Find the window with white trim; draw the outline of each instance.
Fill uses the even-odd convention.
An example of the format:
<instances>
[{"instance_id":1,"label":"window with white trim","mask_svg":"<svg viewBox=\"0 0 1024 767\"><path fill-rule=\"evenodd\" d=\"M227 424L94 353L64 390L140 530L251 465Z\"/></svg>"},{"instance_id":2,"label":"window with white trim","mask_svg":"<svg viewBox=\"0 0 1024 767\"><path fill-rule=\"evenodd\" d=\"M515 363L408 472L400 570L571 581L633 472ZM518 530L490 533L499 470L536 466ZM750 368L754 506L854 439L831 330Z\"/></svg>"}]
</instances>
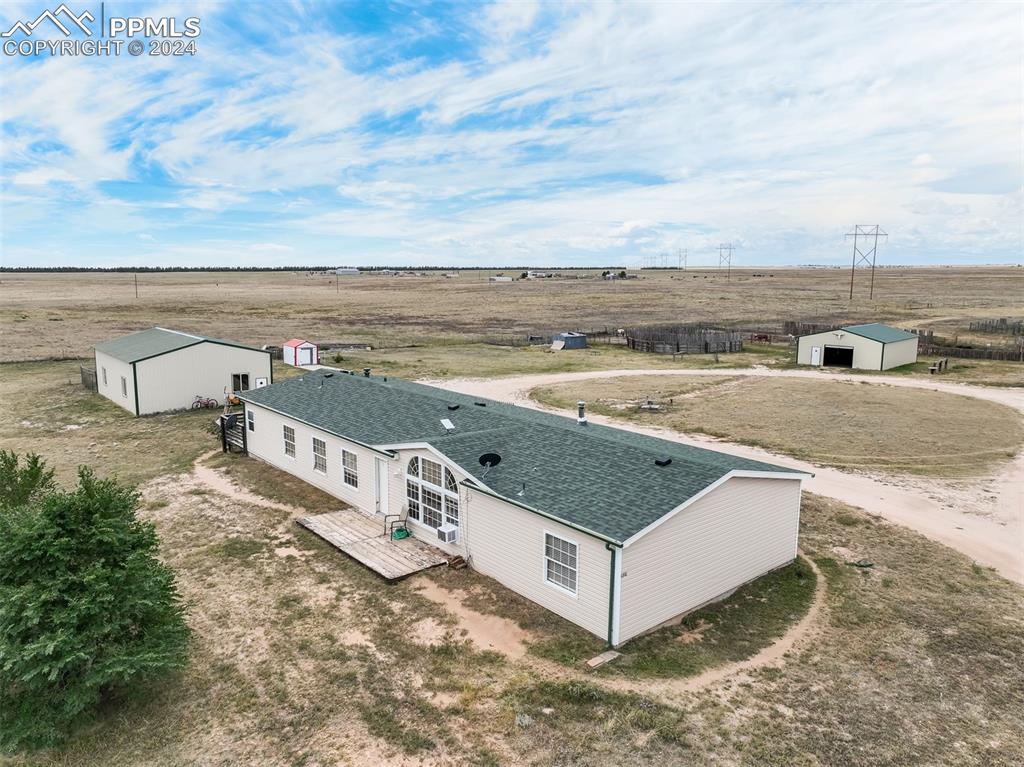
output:
<instances>
[{"instance_id":1,"label":"window with white trim","mask_svg":"<svg viewBox=\"0 0 1024 767\"><path fill-rule=\"evenodd\" d=\"M545 561L545 579L549 583L573 594L577 594L578 568L578 548L576 543L558 537L549 533L545 533L544 553Z\"/></svg>"},{"instance_id":2,"label":"window with white trim","mask_svg":"<svg viewBox=\"0 0 1024 767\"><path fill-rule=\"evenodd\" d=\"M357 455L353 452L342 449L343 479L344 483L354 488L358 488Z\"/></svg>"},{"instance_id":3,"label":"window with white trim","mask_svg":"<svg viewBox=\"0 0 1024 767\"><path fill-rule=\"evenodd\" d=\"M295 432L293 427L284 424L283 429L284 452L286 456L294 458L296 454Z\"/></svg>"},{"instance_id":4,"label":"window with white trim","mask_svg":"<svg viewBox=\"0 0 1024 767\"><path fill-rule=\"evenodd\" d=\"M122 396L127 397L127 382L126 377L122 376L121 379L121 384Z\"/></svg>"},{"instance_id":5,"label":"window with white trim","mask_svg":"<svg viewBox=\"0 0 1024 767\"><path fill-rule=\"evenodd\" d=\"M314 437L312 438L313 458L313 470L323 474L327 474L327 453L325 441Z\"/></svg>"},{"instance_id":6,"label":"window with white trim","mask_svg":"<svg viewBox=\"0 0 1024 767\"><path fill-rule=\"evenodd\" d=\"M426 458L414 457L407 463L406 474L408 518L434 529L446 523L458 527L460 523L460 509L457 477L448 469L438 462Z\"/></svg>"},{"instance_id":7,"label":"window with white trim","mask_svg":"<svg viewBox=\"0 0 1024 767\"><path fill-rule=\"evenodd\" d=\"M247 425L248 431L253 432L255 431L255 420L254 411L246 409L246 413Z\"/></svg>"}]
</instances>

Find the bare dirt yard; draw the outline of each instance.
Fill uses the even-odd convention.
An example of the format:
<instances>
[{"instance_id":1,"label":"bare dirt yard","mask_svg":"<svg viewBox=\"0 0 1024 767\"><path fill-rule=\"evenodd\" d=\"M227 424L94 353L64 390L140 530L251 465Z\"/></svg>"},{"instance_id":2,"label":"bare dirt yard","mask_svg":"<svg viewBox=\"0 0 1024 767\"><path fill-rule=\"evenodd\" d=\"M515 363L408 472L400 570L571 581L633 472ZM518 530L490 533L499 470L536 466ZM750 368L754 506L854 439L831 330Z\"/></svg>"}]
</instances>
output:
<instances>
[{"instance_id":1,"label":"bare dirt yard","mask_svg":"<svg viewBox=\"0 0 1024 767\"><path fill-rule=\"evenodd\" d=\"M841 269L732 270L731 280L715 270L643 270L635 280L604 281L599 270L561 270L562 278L488 284L489 271L468 271L446 279L439 270L422 277L366 274L348 277L300 272L204 272L140 273L137 299L133 273L0 273L0 360L87 356L95 342L155 324L255 344L278 344L294 335L324 341L358 340L386 346L471 339L489 335L516 335L557 329L618 327L649 322L735 322L758 325L778 323L787 319L838 322L883 320L910 326L932 327L942 334L967 333L967 320L1020 316L1024 269L1011 267L947 267L910 269L886 268L876 275L874 302L862 290L849 302L847 272Z\"/></svg>"}]
</instances>

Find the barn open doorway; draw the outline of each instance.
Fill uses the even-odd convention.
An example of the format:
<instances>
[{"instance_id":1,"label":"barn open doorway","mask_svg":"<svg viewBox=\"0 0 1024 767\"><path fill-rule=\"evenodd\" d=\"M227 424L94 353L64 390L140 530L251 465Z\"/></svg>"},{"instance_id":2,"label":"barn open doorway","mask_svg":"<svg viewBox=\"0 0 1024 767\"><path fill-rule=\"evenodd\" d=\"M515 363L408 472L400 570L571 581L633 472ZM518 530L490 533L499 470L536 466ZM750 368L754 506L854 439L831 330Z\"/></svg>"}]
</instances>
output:
<instances>
[{"instance_id":1,"label":"barn open doorway","mask_svg":"<svg viewBox=\"0 0 1024 767\"><path fill-rule=\"evenodd\" d=\"M824 350L823 366L852 368L853 364L853 347L839 347L825 345Z\"/></svg>"}]
</instances>

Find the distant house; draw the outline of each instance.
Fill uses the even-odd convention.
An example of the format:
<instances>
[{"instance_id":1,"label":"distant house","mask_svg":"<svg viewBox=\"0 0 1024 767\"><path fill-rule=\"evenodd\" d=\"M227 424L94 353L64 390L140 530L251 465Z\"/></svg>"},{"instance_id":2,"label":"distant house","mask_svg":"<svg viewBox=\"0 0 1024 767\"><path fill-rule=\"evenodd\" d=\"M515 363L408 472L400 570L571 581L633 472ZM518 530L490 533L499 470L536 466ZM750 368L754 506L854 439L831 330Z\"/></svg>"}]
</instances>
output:
<instances>
[{"instance_id":1,"label":"distant house","mask_svg":"<svg viewBox=\"0 0 1024 767\"><path fill-rule=\"evenodd\" d=\"M730 592L742 584L792 561L796 555L802 480L809 475L772 465L586 422L584 409L576 420L400 380L317 370L244 395L248 453L349 503L364 531L361 538L334 544L387 577L388 562L405 545L429 543L444 554L461 556L475 569L615 646ZM401 519L414 539L395 542L388 537L388 519ZM327 520L317 534L332 540ZM314 531L316 518L300 521Z\"/></svg>"},{"instance_id":2,"label":"distant house","mask_svg":"<svg viewBox=\"0 0 1024 767\"><path fill-rule=\"evenodd\" d=\"M490 283L507 282L513 282L513 277L500 274L497 275L491 276L488 278Z\"/></svg>"},{"instance_id":3,"label":"distant house","mask_svg":"<svg viewBox=\"0 0 1024 767\"><path fill-rule=\"evenodd\" d=\"M342 267L335 269L335 275L345 276L358 275L361 273L359 269L354 267Z\"/></svg>"},{"instance_id":4,"label":"distant house","mask_svg":"<svg viewBox=\"0 0 1024 767\"><path fill-rule=\"evenodd\" d=\"M155 327L95 345L97 392L135 415L142 415L189 408L197 395L223 402L226 390L240 392L272 383L271 353L267 351L229 341Z\"/></svg>"},{"instance_id":5,"label":"distant house","mask_svg":"<svg viewBox=\"0 0 1024 767\"><path fill-rule=\"evenodd\" d=\"M918 337L910 332L878 323L846 326L827 331L801 336L798 340L797 363L803 365L871 370L885 370L917 362Z\"/></svg>"},{"instance_id":6,"label":"distant house","mask_svg":"<svg viewBox=\"0 0 1024 767\"><path fill-rule=\"evenodd\" d=\"M282 358L284 363L293 366L300 366L317 364L319 361L319 353L317 345L309 341L301 339L291 339L286 342L282 348Z\"/></svg>"}]
</instances>

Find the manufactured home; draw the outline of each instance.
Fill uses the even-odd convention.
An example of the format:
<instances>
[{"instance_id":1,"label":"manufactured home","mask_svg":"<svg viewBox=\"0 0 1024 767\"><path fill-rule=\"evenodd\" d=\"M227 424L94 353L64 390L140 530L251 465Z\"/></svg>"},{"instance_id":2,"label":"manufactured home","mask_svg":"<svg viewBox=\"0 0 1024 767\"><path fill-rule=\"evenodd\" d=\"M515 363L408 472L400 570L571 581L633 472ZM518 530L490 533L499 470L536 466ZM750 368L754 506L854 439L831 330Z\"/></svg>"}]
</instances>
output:
<instances>
[{"instance_id":1,"label":"manufactured home","mask_svg":"<svg viewBox=\"0 0 1024 767\"><path fill-rule=\"evenodd\" d=\"M615 645L729 593L741 585L792 561L797 554L802 472L587 422L583 406L579 418L571 419L396 379L320 369L263 389L243 393L247 450L249 454L310 483L354 507L343 512L359 520L362 533L352 534L352 522L327 513L301 522L388 578L388 565L373 564L409 542L448 556L462 556L474 569ZM409 540L393 541L396 519L412 534ZM423 566L445 562L443 557L420 556Z\"/></svg>"},{"instance_id":2,"label":"manufactured home","mask_svg":"<svg viewBox=\"0 0 1024 767\"><path fill-rule=\"evenodd\" d=\"M272 381L271 352L236 343L157 327L99 343L95 348L97 392L137 416L190 408L198 396L223 403L226 392L240 392L269 385Z\"/></svg>"},{"instance_id":3,"label":"manufactured home","mask_svg":"<svg viewBox=\"0 0 1024 767\"><path fill-rule=\"evenodd\" d=\"M871 370L885 370L917 362L918 337L910 332L878 323L871 323L841 327L827 331L801 336L798 340L797 363L803 365Z\"/></svg>"}]
</instances>

